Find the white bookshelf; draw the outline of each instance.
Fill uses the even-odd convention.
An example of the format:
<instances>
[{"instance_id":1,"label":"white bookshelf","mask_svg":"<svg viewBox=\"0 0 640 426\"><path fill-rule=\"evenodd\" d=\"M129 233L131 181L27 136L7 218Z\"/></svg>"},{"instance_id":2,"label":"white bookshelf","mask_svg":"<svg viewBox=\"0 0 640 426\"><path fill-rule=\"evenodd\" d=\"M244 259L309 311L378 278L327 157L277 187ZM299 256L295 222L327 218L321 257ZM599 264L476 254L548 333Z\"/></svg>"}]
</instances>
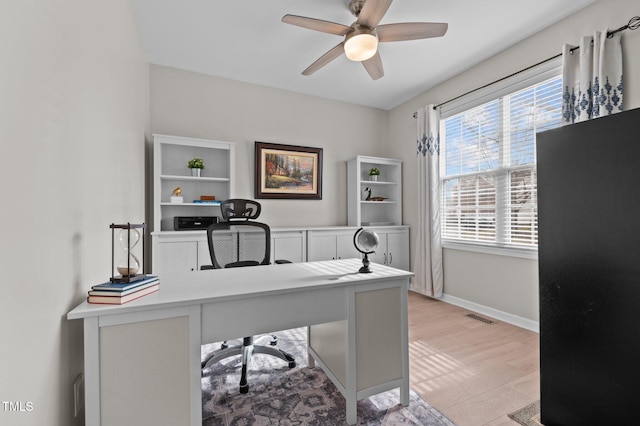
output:
<instances>
[{"instance_id":1,"label":"white bookshelf","mask_svg":"<svg viewBox=\"0 0 640 426\"><path fill-rule=\"evenodd\" d=\"M235 188L235 143L229 142L154 134L154 206L153 232L174 231L174 216L220 216L219 201L234 197ZM193 177L190 170L187 166L187 162L194 157L202 158L205 166L200 177ZM171 203L171 197L173 192L176 187L182 188L183 203ZM213 195L217 198L215 203L197 203L201 195Z\"/></svg>"},{"instance_id":2,"label":"white bookshelf","mask_svg":"<svg viewBox=\"0 0 640 426\"><path fill-rule=\"evenodd\" d=\"M153 171L153 229L151 233L152 241L152 273L191 270L197 270L200 264L210 263L205 231L174 231L174 218L178 216L221 216L219 201L235 197L235 144L231 142L154 134ZM200 177L191 176L191 171L187 165L188 161L195 157L203 158L204 166ZM171 203L171 197L176 187L182 188L183 203ZM200 199L201 195L213 195L217 198L215 203L194 202Z\"/></svg>"},{"instance_id":3,"label":"white bookshelf","mask_svg":"<svg viewBox=\"0 0 640 426\"><path fill-rule=\"evenodd\" d=\"M348 226L398 226L402 224L402 164L401 160L377 157L363 156L358 156L348 161L347 167L348 193ZM376 182L369 179L369 171L374 167L381 170ZM366 189L370 189L372 198L383 197L382 201L366 200L369 191Z\"/></svg>"}]
</instances>

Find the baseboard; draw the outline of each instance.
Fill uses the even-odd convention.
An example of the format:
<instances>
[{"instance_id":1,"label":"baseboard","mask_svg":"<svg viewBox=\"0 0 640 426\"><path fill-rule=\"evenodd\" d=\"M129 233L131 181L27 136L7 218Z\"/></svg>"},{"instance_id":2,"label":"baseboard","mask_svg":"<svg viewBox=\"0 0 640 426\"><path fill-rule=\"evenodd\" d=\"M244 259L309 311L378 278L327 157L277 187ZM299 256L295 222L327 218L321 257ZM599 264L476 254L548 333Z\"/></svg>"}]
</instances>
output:
<instances>
[{"instance_id":1,"label":"baseboard","mask_svg":"<svg viewBox=\"0 0 640 426\"><path fill-rule=\"evenodd\" d=\"M513 325L539 333L539 322L535 321L515 315L473 302L450 295L444 294L439 300L454 305L482 314Z\"/></svg>"}]
</instances>

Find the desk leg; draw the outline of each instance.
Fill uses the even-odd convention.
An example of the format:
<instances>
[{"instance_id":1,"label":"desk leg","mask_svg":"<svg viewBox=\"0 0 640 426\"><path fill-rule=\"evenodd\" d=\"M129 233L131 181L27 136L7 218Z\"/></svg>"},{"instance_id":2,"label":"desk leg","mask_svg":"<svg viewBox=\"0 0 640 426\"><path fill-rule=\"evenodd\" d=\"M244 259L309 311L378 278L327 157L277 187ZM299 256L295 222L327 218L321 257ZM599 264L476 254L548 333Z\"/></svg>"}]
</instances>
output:
<instances>
[{"instance_id":1,"label":"desk leg","mask_svg":"<svg viewBox=\"0 0 640 426\"><path fill-rule=\"evenodd\" d=\"M400 389L400 403L405 407L407 407L410 403L409 387L403 385Z\"/></svg>"},{"instance_id":2,"label":"desk leg","mask_svg":"<svg viewBox=\"0 0 640 426\"><path fill-rule=\"evenodd\" d=\"M356 296L354 287L350 287L348 291L348 303L346 343L347 350L346 371L346 420L348 425L355 425L357 421L357 377L356 324Z\"/></svg>"},{"instance_id":3,"label":"desk leg","mask_svg":"<svg viewBox=\"0 0 640 426\"><path fill-rule=\"evenodd\" d=\"M100 424L100 354L98 317L88 317L83 320L84 334L84 368L85 402L85 424L88 426L96 426Z\"/></svg>"},{"instance_id":4,"label":"desk leg","mask_svg":"<svg viewBox=\"0 0 640 426\"><path fill-rule=\"evenodd\" d=\"M346 409L346 421L348 425L355 425L357 421L357 404L356 400L352 401L347 400Z\"/></svg>"},{"instance_id":5,"label":"desk leg","mask_svg":"<svg viewBox=\"0 0 640 426\"><path fill-rule=\"evenodd\" d=\"M315 360L308 350L307 362L309 368L315 368ZM310 343L311 335L311 327L307 325L307 349L312 346L311 345L311 341Z\"/></svg>"},{"instance_id":6,"label":"desk leg","mask_svg":"<svg viewBox=\"0 0 640 426\"><path fill-rule=\"evenodd\" d=\"M401 288L401 318L400 318L402 334L401 338L402 350L402 361L403 377L400 389L400 403L405 407L409 405L410 401L409 365L409 358L408 349L409 345L408 340L408 283L405 283Z\"/></svg>"}]
</instances>

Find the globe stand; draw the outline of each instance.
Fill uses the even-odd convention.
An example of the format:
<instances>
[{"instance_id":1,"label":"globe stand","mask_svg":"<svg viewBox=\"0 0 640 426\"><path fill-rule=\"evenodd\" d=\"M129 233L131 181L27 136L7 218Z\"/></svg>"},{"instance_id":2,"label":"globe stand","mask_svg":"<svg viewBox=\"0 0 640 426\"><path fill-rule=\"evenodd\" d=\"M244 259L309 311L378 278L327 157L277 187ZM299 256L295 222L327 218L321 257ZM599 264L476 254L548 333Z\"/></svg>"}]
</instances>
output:
<instances>
[{"instance_id":1,"label":"globe stand","mask_svg":"<svg viewBox=\"0 0 640 426\"><path fill-rule=\"evenodd\" d=\"M355 232L353 240L356 250L365 255L362 261L363 265L359 270L359 273L370 273L374 272L369 268L370 262L367 255L374 253L379 243L379 237L375 232L362 229L364 228L360 228Z\"/></svg>"},{"instance_id":2,"label":"globe stand","mask_svg":"<svg viewBox=\"0 0 640 426\"><path fill-rule=\"evenodd\" d=\"M360 273L370 273L373 271L369 268L370 262L368 258L368 253L364 253L365 255L362 262L364 264L363 265L359 270Z\"/></svg>"}]
</instances>

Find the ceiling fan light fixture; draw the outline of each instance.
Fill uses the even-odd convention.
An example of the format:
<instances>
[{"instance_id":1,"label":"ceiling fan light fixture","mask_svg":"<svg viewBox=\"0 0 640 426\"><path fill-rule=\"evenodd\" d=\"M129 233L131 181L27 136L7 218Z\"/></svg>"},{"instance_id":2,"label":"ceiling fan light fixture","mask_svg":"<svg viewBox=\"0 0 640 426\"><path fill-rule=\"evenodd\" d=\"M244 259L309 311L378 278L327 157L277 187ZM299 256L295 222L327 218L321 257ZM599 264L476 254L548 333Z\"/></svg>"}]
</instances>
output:
<instances>
[{"instance_id":1,"label":"ceiling fan light fixture","mask_svg":"<svg viewBox=\"0 0 640 426\"><path fill-rule=\"evenodd\" d=\"M358 25L353 31L346 35L344 46L345 55L352 61L364 61L374 56L377 51L378 45L378 38L376 33L372 30Z\"/></svg>"}]
</instances>

